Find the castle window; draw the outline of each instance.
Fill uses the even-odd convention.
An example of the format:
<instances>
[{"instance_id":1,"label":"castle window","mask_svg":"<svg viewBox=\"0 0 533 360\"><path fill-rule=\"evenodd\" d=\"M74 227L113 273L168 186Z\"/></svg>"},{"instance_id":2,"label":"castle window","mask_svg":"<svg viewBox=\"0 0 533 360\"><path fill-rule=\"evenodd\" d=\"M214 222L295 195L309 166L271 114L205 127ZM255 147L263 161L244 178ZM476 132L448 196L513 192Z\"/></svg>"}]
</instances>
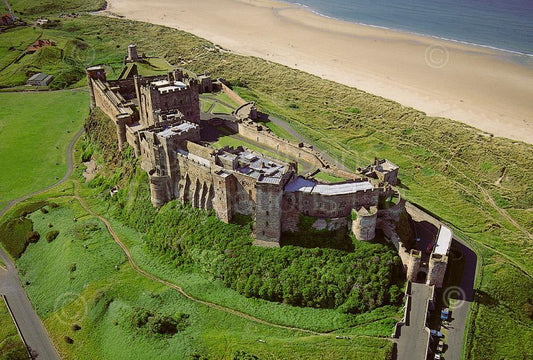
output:
<instances>
[{"instance_id":1,"label":"castle window","mask_svg":"<svg viewBox=\"0 0 533 360\"><path fill-rule=\"evenodd\" d=\"M265 224L265 226L269 226L268 220Z\"/></svg>"},{"instance_id":2,"label":"castle window","mask_svg":"<svg viewBox=\"0 0 533 360\"><path fill-rule=\"evenodd\" d=\"M249 197L252 197L252 190L249 190Z\"/></svg>"},{"instance_id":3,"label":"castle window","mask_svg":"<svg viewBox=\"0 0 533 360\"><path fill-rule=\"evenodd\" d=\"M266 216L269 216L269 211L266 211Z\"/></svg>"},{"instance_id":4,"label":"castle window","mask_svg":"<svg viewBox=\"0 0 533 360\"><path fill-rule=\"evenodd\" d=\"M265 231L262 231L262 235L264 236L265 235Z\"/></svg>"}]
</instances>

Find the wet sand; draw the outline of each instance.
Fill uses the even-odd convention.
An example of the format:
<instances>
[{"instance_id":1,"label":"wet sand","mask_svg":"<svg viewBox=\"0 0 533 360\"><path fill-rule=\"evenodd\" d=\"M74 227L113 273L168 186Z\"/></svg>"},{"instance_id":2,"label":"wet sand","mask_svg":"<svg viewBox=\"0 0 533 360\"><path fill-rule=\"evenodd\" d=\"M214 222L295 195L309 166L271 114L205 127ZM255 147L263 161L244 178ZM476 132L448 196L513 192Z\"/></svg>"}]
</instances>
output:
<instances>
[{"instance_id":1,"label":"wet sand","mask_svg":"<svg viewBox=\"0 0 533 360\"><path fill-rule=\"evenodd\" d=\"M295 68L402 103L425 112L429 115L447 117L470 125L494 135L533 143L533 57L529 57L465 44L345 22L317 15L302 7L266 0L159 0L156 6L143 0L110 0L108 11L133 19L169 26L195 34L236 53L256 56Z\"/></svg>"}]
</instances>

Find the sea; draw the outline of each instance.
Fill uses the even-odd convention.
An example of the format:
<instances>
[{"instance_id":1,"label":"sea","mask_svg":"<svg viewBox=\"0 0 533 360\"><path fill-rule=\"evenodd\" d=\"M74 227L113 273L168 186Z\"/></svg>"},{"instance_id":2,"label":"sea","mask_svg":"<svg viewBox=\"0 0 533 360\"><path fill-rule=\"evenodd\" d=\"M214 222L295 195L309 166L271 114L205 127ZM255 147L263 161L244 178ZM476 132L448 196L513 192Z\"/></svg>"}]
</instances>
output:
<instances>
[{"instance_id":1,"label":"sea","mask_svg":"<svg viewBox=\"0 0 533 360\"><path fill-rule=\"evenodd\" d=\"M493 48L526 55L533 56L533 0L295 0L285 0L283 2L302 5L321 15L350 22L386 28L430 36Z\"/></svg>"}]
</instances>

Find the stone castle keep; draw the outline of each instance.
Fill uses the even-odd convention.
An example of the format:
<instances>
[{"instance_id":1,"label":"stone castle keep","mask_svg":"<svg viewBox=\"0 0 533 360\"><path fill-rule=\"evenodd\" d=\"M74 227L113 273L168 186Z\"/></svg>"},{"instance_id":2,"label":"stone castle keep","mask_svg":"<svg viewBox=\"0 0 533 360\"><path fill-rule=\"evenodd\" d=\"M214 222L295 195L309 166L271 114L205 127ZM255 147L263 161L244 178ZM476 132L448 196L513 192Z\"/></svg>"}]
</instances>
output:
<instances>
[{"instance_id":1,"label":"stone castle keep","mask_svg":"<svg viewBox=\"0 0 533 360\"><path fill-rule=\"evenodd\" d=\"M262 246L279 246L282 232L297 231L301 216L308 216L324 222L330 230L343 226L349 226L358 240L366 241L374 239L377 229L381 229L400 251L404 250L406 254L400 254L407 273L418 273L421 266L416 253L408 252L389 224L398 220L399 213L405 210L403 201L394 187L397 183L398 167L389 161L376 159L372 165L352 173L331 164L310 145L292 143L273 134L255 121L257 111L253 103L244 104L234 112L233 116L219 117L200 113L199 94L218 86L233 96L232 92L223 84L215 85L208 76L197 77L189 72L176 69L163 76L149 76L133 75L108 82L103 66L94 66L86 70L92 108L98 107L115 123L119 145L129 144L141 160L141 168L148 173L152 204L158 207L173 199L190 203L195 207L214 211L219 219L227 223L237 214L250 215L254 221L255 244ZM286 162L274 159L241 146L234 148L226 147L219 149L212 147L202 134L207 126L226 128L243 137L310 164L316 169L350 180L334 184L321 183L310 177L299 174L297 161ZM130 45L125 63L139 60L135 47ZM379 207L383 201L397 199L396 205L386 208Z\"/></svg>"}]
</instances>

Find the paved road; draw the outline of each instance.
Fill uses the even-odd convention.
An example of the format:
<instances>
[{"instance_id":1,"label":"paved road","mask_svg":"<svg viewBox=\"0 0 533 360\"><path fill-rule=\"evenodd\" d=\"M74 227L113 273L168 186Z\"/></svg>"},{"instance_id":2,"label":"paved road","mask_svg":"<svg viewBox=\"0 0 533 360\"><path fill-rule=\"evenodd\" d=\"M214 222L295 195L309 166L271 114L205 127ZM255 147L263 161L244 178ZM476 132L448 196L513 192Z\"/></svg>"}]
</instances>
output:
<instances>
[{"instance_id":1,"label":"paved road","mask_svg":"<svg viewBox=\"0 0 533 360\"><path fill-rule=\"evenodd\" d=\"M483 261L476 254L469 244L462 240L454 236L452 246L460 251L465 258L465 263L461 280L459 285L438 291L437 296L443 296L447 290L452 298L456 299L454 306L451 310L451 322L449 328L444 330L446 337L445 341L447 345L444 358L448 360L461 360L463 351L463 340L464 340L468 316L474 297L474 287L477 270L479 266L478 261ZM407 203L406 208L409 213L417 223L417 233L434 238L441 221L423 211L413 204Z\"/></svg>"},{"instance_id":2,"label":"paved road","mask_svg":"<svg viewBox=\"0 0 533 360\"><path fill-rule=\"evenodd\" d=\"M444 354L445 360L461 360L464 335L465 334L466 322L474 296L474 288L473 288L477 266L477 257L475 253L462 242L458 239L454 238L453 246L459 250L465 258L465 264L461 281L458 289L451 292L452 298L456 299L454 305L451 309L451 320L449 328L446 331L446 340L447 348Z\"/></svg>"},{"instance_id":3,"label":"paved road","mask_svg":"<svg viewBox=\"0 0 533 360\"><path fill-rule=\"evenodd\" d=\"M16 267L10 257L0 247L0 256L6 265L7 271L0 270L0 293L5 295L24 339L26 343L39 360L58 360L60 359L40 319L34 310L21 284ZM67 150L67 170L65 176L57 182L43 189L18 198L12 201L0 211L0 218L13 206L17 203L37 194L44 192L66 181L71 175L73 168L72 150L75 143L83 132L83 128L74 137L69 144Z\"/></svg>"},{"instance_id":4,"label":"paved road","mask_svg":"<svg viewBox=\"0 0 533 360\"><path fill-rule=\"evenodd\" d=\"M8 271L0 270L0 293L5 295L12 312L14 316L25 341L35 358L41 360L58 360L60 359L41 321L35 312L21 285L17 270L9 257L2 251L0 251L0 256L6 265Z\"/></svg>"},{"instance_id":5,"label":"paved road","mask_svg":"<svg viewBox=\"0 0 533 360\"><path fill-rule=\"evenodd\" d=\"M425 360L427 357L427 346L430 337L429 333L426 329L426 321L428 309L428 301L432 296L432 287L424 284L412 283L410 299L411 303L407 312L406 321L406 325L402 326L400 336L398 343L398 360Z\"/></svg>"}]
</instances>

